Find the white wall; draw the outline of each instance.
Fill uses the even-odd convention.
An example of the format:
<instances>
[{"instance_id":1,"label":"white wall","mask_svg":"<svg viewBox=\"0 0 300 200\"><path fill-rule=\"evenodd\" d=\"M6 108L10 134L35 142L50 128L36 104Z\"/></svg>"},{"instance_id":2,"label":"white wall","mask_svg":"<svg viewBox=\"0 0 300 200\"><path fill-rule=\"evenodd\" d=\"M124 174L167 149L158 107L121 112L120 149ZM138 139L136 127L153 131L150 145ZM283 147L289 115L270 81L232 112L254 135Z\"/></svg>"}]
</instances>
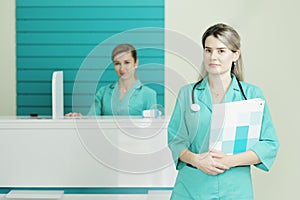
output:
<instances>
[{"instance_id":1,"label":"white wall","mask_svg":"<svg viewBox=\"0 0 300 200\"><path fill-rule=\"evenodd\" d=\"M214 1L194 0L181 1L165 0L165 27L180 32L200 44L202 33L210 26L218 22L223 22L231 25L240 33L242 40L242 50L245 67L245 75L246 81L257 85L263 90L268 102L278 134L281 146L279 152L278 157L270 173L266 173L257 170L253 170L254 187L256 200L261 200L270 199L274 200L289 199L298 199L300 173L298 169L300 163L299 148L300 135L297 126L297 122L299 125L299 104L297 105L300 95L299 88L300 82L298 77L300 72L299 59L299 45L300 26L298 20L300 3L293 0L288 0L284 1L280 0L228 0L224 1L218 0ZM170 53L166 53L166 65L181 74L182 78L190 82L194 82L198 78L197 71L192 66L182 59ZM173 108L174 98L170 92L166 94L167 104L167 113L170 113ZM166 85L172 85L175 80L166 73ZM170 46L168 38L166 33L166 47Z\"/></svg>"},{"instance_id":2,"label":"white wall","mask_svg":"<svg viewBox=\"0 0 300 200\"><path fill-rule=\"evenodd\" d=\"M15 61L16 63L15 54L15 1L11 0L1 0L0 11L0 61L0 95L1 93L0 102L0 115L15 115L16 111L16 66Z\"/></svg>"}]
</instances>

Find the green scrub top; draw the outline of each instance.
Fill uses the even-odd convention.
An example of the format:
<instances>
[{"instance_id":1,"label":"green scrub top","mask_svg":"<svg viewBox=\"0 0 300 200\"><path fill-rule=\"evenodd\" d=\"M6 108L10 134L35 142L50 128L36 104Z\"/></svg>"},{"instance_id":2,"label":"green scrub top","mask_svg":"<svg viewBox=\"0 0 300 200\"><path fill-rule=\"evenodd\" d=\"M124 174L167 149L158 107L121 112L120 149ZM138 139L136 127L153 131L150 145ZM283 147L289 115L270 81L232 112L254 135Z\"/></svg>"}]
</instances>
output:
<instances>
[{"instance_id":1,"label":"green scrub top","mask_svg":"<svg viewBox=\"0 0 300 200\"><path fill-rule=\"evenodd\" d=\"M187 85L180 89L174 110L168 126L168 144L172 154L178 174L171 198L173 200L182 200L186 199L201 200L253 200L253 195L252 184L250 170L250 166L241 166L232 168L219 175L209 175L198 169L189 166L185 163L179 160L179 155L182 150L187 149L195 153L203 153L208 151L209 141L210 122L212 111L212 99L210 89L208 83L208 77L206 76L201 83L195 89L195 102L199 104L201 108L199 112L192 111L190 107L192 103L191 95L193 84ZM255 166L265 171L269 171L276 157L279 145L276 133L267 104L265 103L261 129L260 140L251 148L258 156L261 162ZM222 102L230 102L244 100L243 96L238 84L236 77L232 75L233 80ZM241 85L247 99L260 98L266 100L262 92L258 87L241 81Z\"/></svg>"},{"instance_id":2,"label":"green scrub top","mask_svg":"<svg viewBox=\"0 0 300 200\"><path fill-rule=\"evenodd\" d=\"M144 86L140 81L141 80L136 80L132 87L130 89L125 95L121 101L120 99L118 82L113 83L100 88L96 94L94 102L88 114L89 116L94 115L137 115L142 116L142 111L144 110L153 109L156 105L156 92L148 87Z\"/></svg>"}]
</instances>

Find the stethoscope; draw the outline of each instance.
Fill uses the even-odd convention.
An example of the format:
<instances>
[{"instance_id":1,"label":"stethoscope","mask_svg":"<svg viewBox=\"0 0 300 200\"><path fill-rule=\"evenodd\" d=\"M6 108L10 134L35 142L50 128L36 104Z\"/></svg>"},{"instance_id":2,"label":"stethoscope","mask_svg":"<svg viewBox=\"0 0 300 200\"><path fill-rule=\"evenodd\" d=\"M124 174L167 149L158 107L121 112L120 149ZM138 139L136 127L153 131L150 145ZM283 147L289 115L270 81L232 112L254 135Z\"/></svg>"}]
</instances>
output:
<instances>
[{"instance_id":1,"label":"stethoscope","mask_svg":"<svg viewBox=\"0 0 300 200\"><path fill-rule=\"evenodd\" d=\"M200 105L196 103L195 102L194 93L195 89L197 86L198 85L202 82L203 79L201 79L201 80L194 84L193 88L192 89L192 99L191 110L195 112L201 111L200 110ZM247 100L247 98L241 85L240 81L237 78L238 85L240 89L245 100Z\"/></svg>"}]
</instances>

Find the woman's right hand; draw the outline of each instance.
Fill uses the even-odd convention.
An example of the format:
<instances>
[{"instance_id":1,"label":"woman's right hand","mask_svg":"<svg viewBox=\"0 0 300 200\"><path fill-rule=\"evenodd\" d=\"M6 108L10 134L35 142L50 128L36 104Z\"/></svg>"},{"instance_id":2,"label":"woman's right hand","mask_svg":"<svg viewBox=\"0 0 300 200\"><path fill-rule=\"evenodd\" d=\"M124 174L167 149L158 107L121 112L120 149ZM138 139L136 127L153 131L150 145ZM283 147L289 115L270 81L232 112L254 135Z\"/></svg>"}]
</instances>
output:
<instances>
[{"instance_id":1,"label":"woman's right hand","mask_svg":"<svg viewBox=\"0 0 300 200\"><path fill-rule=\"evenodd\" d=\"M216 155L215 155L210 152L205 152L207 153L197 154L193 154L193 157L191 161L191 164L195 167L208 174L213 175L217 175L224 172L225 170L229 169L228 167L222 164L217 162L217 160L213 157L216 157Z\"/></svg>"},{"instance_id":2,"label":"woman's right hand","mask_svg":"<svg viewBox=\"0 0 300 200\"><path fill-rule=\"evenodd\" d=\"M66 114L65 113L65 117L72 117L70 118L75 117L82 117L82 114L81 113L71 112Z\"/></svg>"}]
</instances>

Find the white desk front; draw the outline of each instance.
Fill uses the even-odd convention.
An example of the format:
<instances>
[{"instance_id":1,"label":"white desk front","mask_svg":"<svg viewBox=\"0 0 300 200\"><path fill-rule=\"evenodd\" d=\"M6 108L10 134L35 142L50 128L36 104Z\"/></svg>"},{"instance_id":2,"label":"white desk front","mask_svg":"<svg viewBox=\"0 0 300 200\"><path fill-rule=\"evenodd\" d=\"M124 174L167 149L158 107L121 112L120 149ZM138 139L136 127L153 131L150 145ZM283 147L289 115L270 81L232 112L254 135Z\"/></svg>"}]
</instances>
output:
<instances>
[{"instance_id":1,"label":"white desk front","mask_svg":"<svg viewBox=\"0 0 300 200\"><path fill-rule=\"evenodd\" d=\"M109 118L79 119L63 119L59 120L43 119L7 119L0 119L0 187L19 187L32 188L37 187L41 188L46 187L127 187L173 187L176 176L176 171L174 167L170 152L167 146L167 131L168 119Z\"/></svg>"}]
</instances>

